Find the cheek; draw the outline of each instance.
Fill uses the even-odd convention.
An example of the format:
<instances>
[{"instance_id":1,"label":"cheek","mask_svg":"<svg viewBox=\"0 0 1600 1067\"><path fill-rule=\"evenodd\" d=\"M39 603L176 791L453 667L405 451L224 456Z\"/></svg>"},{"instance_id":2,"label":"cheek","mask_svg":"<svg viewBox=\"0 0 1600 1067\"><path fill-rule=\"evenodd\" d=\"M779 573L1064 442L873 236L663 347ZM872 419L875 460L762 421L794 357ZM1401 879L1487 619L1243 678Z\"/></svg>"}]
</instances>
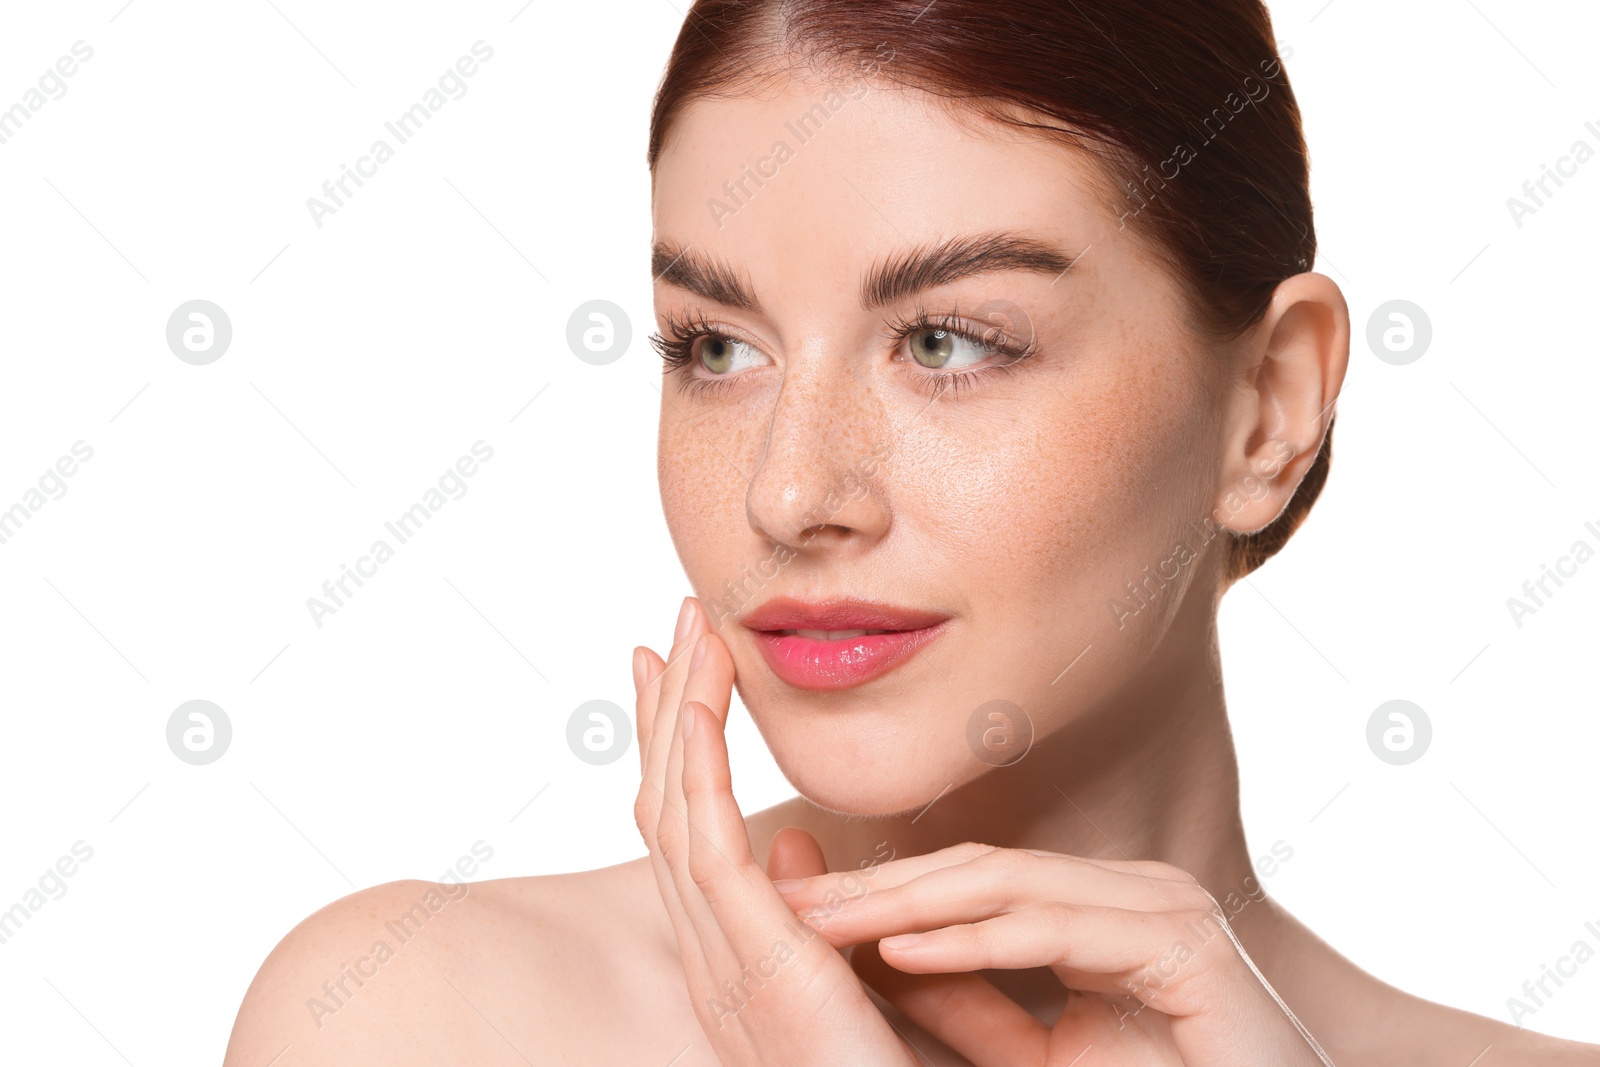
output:
<instances>
[{"instance_id":1,"label":"cheek","mask_svg":"<svg viewBox=\"0 0 1600 1067\"><path fill-rule=\"evenodd\" d=\"M719 563L727 564L731 547L743 547L739 535L749 532L745 514L746 479L740 468L750 470L751 445L757 441L755 428L740 420L712 415L693 407L689 401L671 394L672 386L664 382L662 388L672 400L662 404L658 434L658 481L664 518L676 551L693 586L704 593L704 586L714 586Z\"/></svg>"},{"instance_id":2,"label":"cheek","mask_svg":"<svg viewBox=\"0 0 1600 1067\"><path fill-rule=\"evenodd\" d=\"M1053 624L1068 606L1092 606L1104 612L1104 600L1145 567L1169 556L1175 534L1188 522L1207 514L1209 497L1204 470L1212 448L1208 397L1197 380L1156 367L1129 369L1126 360L1094 360L1107 371L1062 372L1050 384L1041 380L1014 404L981 419L950 417L921 434L916 448L904 450L893 474L897 499L903 506L916 499L917 525L929 532L932 550L961 576L969 594L1013 620Z\"/></svg>"}]
</instances>

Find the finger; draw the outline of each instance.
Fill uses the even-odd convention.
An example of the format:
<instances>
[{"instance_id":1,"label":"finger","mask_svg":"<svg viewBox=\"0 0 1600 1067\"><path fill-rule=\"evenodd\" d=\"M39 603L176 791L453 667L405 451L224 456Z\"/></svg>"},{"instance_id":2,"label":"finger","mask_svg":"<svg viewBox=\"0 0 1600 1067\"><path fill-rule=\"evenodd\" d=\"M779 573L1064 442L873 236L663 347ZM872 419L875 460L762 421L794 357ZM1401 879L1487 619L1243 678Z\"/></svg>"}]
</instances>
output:
<instances>
[{"instance_id":1,"label":"finger","mask_svg":"<svg viewBox=\"0 0 1600 1067\"><path fill-rule=\"evenodd\" d=\"M689 658L690 667L685 677L679 704L680 708L689 701L696 700L708 706L722 723L726 722L731 701L732 688L735 677L735 666L730 652L721 637L704 626L696 628L704 644L692 649Z\"/></svg>"},{"instance_id":2,"label":"finger","mask_svg":"<svg viewBox=\"0 0 1600 1067\"><path fill-rule=\"evenodd\" d=\"M826 917L826 934L836 946L876 940L883 937L979 921L1038 904L1058 901L1118 907L1133 911L1165 911L1209 907L1212 899L1196 884L1174 880L1154 881L1144 876L1113 871L1075 857L996 848L963 863L931 870L900 885L874 883L868 893L828 900L807 908L791 893L785 896L802 916L815 912Z\"/></svg>"},{"instance_id":3,"label":"finger","mask_svg":"<svg viewBox=\"0 0 1600 1067\"><path fill-rule=\"evenodd\" d=\"M742 968L763 957L773 957L775 944L783 945L780 957L796 956L781 967L799 974L811 974L836 953L824 939L796 918L754 859L745 822L734 797L722 723L701 703L693 700L685 707L683 784L689 827L687 885L679 885L682 896L693 892L703 901Z\"/></svg>"},{"instance_id":4,"label":"finger","mask_svg":"<svg viewBox=\"0 0 1600 1067\"><path fill-rule=\"evenodd\" d=\"M661 668L647 684L644 700L649 722L649 744L642 747L641 784L635 803L636 821L648 847L654 852L657 846L655 835L665 804L668 755L674 733L683 675L687 673L689 657L695 638L697 604L693 596L684 598L677 620L673 644Z\"/></svg>"},{"instance_id":5,"label":"finger","mask_svg":"<svg viewBox=\"0 0 1600 1067\"><path fill-rule=\"evenodd\" d=\"M651 652L647 659L649 669L638 706L641 734L641 783L635 803L635 820L647 847L658 890L674 930L686 971L706 970L706 955L697 940L695 923L679 893L677 881L658 838L664 804L665 748L670 743L676 716L676 703L663 701L664 688L677 683L675 679L687 668L688 648L693 639L695 601L687 596L680 607L672 647L665 662Z\"/></svg>"},{"instance_id":6,"label":"finger","mask_svg":"<svg viewBox=\"0 0 1600 1067\"><path fill-rule=\"evenodd\" d=\"M770 880L797 879L827 873L826 859L814 836L800 828L791 826L781 828L774 836L769 849L767 872Z\"/></svg>"},{"instance_id":7,"label":"finger","mask_svg":"<svg viewBox=\"0 0 1600 1067\"><path fill-rule=\"evenodd\" d=\"M1070 976L1072 988L1111 993L1132 993L1168 1015L1184 1015L1200 1007L1183 994L1190 980L1230 954L1238 961L1231 938L1218 929L1218 917L1208 912L1153 913L1090 905L1053 903L1037 905L980 922L881 940L879 949L887 963L909 973L920 973L1051 967L1060 976ZM1155 982L1140 982L1138 978L1152 976Z\"/></svg>"},{"instance_id":8,"label":"finger","mask_svg":"<svg viewBox=\"0 0 1600 1067\"><path fill-rule=\"evenodd\" d=\"M966 842L925 854L891 861L866 868L863 874L872 879L875 890L899 886L935 871L980 860L1000 863L1015 862L1019 871L1029 858L1045 861L1064 861L1073 865L1077 877L1086 878L1101 871L1125 879L1135 879L1148 890L1158 892L1194 885L1193 879L1177 868L1154 861L1113 861L1100 858L1072 856L1032 849L1004 849L972 842ZM806 879L803 885L785 889L785 896L795 908L802 909L826 898L848 892L849 887L839 884L856 876L855 872L836 872ZM1131 881L1114 882L1102 878L1094 882L1108 903L1114 901L1132 885ZM1034 874L1049 868L1034 864Z\"/></svg>"},{"instance_id":9,"label":"finger","mask_svg":"<svg viewBox=\"0 0 1600 1067\"><path fill-rule=\"evenodd\" d=\"M684 683L689 671L689 662L693 647L704 627L704 615L695 597L685 597L678 617L673 643L663 669L656 681L656 704L652 723L650 753L646 763L647 768L646 779L654 788L658 796L664 796L669 754L673 745Z\"/></svg>"},{"instance_id":10,"label":"finger","mask_svg":"<svg viewBox=\"0 0 1600 1067\"><path fill-rule=\"evenodd\" d=\"M909 975L886 964L874 944L866 943L853 948L850 963L859 977L919 1026L978 1067L1009 1067L1016 1064L1047 1062L1052 1032L1019 1005L979 976L970 973Z\"/></svg>"},{"instance_id":11,"label":"finger","mask_svg":"<svg viewBox=\"0 0 1600 1067\"><path fill-rule=\"evenodd\" d=\"M633 674L636 693L636 710L635 719L641 771L647 766L650 734L656 711L658 688L653 682L665 668L665 662L652 650L645 646L637 646L634 651L633 664Z\"/></svg>"},{"instance_id":12,"label":"finger","mask_svg":"<svg viewBox=\"0 0 1600 1067\"><path fill-rule=\"evenodd\" d=\"M681 732L683 736L683 766L680 780L690 834L688 848L689 865L696 876L731 871L747 884L756 881L749 874L758 873L744 820L731 789L731 774L723 730L704 703L696 700L686 703ZM767 882L772 898L781 903L781 897Z\"/></svg>"},{"instance_id":13,"label":"finger","mask_svg":"<svg viewBox=\"0 0 1600 1067\"><path fill-rule=\"evenodd\" d=\"M669 714L664 693L656 727L657 733L666 735L667 750L659 757L666 766L660 771L661 805L655 834L665 876L672 880L676 896L697 937L708 964L715 968L739 970L725 934L718 927L717 920L695 881L691 866L691 851L702 844L704 833L692 823L684 788L684 748L687 705ZM683 683L687 689L715 652L707 652L714 639L704 634L697 636L686 660L689 675ZM746 857L750 851L741 816L738 822ZM703 707L699 702L691 702L692 706ZM731 669L725 674L731 679Z\"/></svg>"},{"instance_id":14,"label":"finger","mask_svg":"<svg viewBox=\"0 0 1600 1067\"><path fill-rule=\"evenodd\" d=\"M682 752L680 715L689 702L694 701L706 706L717 715L719 731L725 723L730 703L735 670L731 654L719 636L704 630L704 613L700 611L690 631L697 633L687 660L687 673L683 681L677 713L672 717L679 734L667 753L667 764L662 785L664 792L664 805L675 811L663 811L663 820L682 817L685 809L682 787Z\"/></svg>"},{"instance_id":15,"label":"finger","mask_svg":"<svg viewBox=\"0 0 1600 1067\"><path fill-rule=\"evenodd\" d=\"M663 806L660 823L661 833L668 834L680 843L687 843L687 813L683 789L683 717L686 706L684 696L706 663L710 638L702 634L697 635L685 660L688 672L681 685L679 698L669 713L665 702L660 717L662 732L671 731L662 754L664 763L660 784L663 791ZM663 701L669 697L664 692ZM684 849L679 849L680 859Z\"/></svg>"}]
</instances>

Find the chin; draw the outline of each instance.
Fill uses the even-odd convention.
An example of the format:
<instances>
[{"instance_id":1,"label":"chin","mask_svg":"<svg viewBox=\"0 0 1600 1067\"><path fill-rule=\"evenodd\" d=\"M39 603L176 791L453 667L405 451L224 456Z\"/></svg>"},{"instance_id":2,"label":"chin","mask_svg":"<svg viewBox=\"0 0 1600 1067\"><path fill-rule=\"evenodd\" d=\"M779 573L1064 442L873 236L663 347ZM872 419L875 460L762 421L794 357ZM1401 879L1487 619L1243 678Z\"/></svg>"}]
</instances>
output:
<instances>
[{"instance_id":1,"label":"chin","mask_svg":"<svg viewBox=\"0 0 1600 1067\"><path fill-rule=\"evenodd\" d=\"M928 729L924 718L914 736L907 736L904 722L892 723L870 713L844 718L775 724L762 715L756 720L784 776L802 797L823 810L839 815L864 818L884 818L916 814L987 769L968 750L959 725L944 731Z\"/></svg>"},{"instance_id":2,"label":"chin","mask_svg":"<svg viewBox=\"0 0 1600 1067\"><path fill-rule=\"evenodd\" d=\"M937 796L941 787L929 787L926 781L909 782L904 784L875 782L867 789L856 776L829 774L825 781L797 780L795 775L788 775L790 782L805 800L820 809L838 816L862 819L891 819L901 817L913 817L926 808Z\"/></svg>"}]
</instances>

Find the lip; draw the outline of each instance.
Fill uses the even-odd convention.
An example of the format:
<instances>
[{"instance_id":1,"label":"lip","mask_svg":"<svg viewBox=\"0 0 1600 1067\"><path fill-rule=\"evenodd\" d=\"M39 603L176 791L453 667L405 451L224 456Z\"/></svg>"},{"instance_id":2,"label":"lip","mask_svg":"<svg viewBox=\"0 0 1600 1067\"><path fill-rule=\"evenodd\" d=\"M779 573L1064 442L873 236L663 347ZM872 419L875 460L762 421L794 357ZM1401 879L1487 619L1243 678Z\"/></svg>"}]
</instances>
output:
<instances>
[{"instance_id":1,"label":"lip","mask_svg":"<svg viewBox=\"0 0 1600 1067\"><path fill-rule=\"evenodd\" d=\"M934 612L883 604L853 598L807 601L784 597L768 601L740 619L743 625L754 632L757 644L770 667L779 678L797 688L827 691L851 688L888 673L942 633L949 616ZM794 629L837 630L878 629L893 632L830 640L776 632Z\"/></svg>"}]
</instances>

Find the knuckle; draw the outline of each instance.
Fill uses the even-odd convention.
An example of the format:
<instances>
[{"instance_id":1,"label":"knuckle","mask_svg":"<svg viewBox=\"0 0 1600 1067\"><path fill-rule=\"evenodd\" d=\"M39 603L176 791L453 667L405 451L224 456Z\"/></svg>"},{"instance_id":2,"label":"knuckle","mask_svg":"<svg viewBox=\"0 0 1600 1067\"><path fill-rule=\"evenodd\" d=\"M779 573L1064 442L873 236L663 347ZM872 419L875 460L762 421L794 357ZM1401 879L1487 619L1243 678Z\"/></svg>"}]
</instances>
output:
<instances>
[{"instance_id":1,"label":"knuckle","mask_svg":"<svg viewBox=\"0 0 1600 1067\"><path fill-rule=\"evenodd\" d=\"M690 877L694 884L710 899L713 891L720 880L716 862L700 853L700 850L691 850L687 864Z\"/></svg>"},{"instance_id":2,"label":"knuckle","mask_svg":"<svg viewBox=\"0 0 1600 1067\"><path fill-rule=\"evenodd\" d=\"M633 808L635 823L640 834L647 842L652 839L659 820L659 806L648 790L641 790L635 800Z\"/></svg>"},{"instance_id":3,"label":"knuckle","mask_svg":"<svg viewBox=\"0 0 1600 1067\"><path fill-rule=\"evenodd\" d=\"M1068 902L1052 901L1039 906L1037 917L1055 937L1070 936L1074 931L1074 927L1081 917L1077 906Z\"/></svg>"},{"instance_id":4,"label":"knuckle","mask_svg":"<svg viewBox=\"0 0 1600 1067\"><path fill-rule=\"evenodd\" d=\"M669 819L663 819L656 827L656 842L662 856L669 866L677 867L685 859L686 843L681 831L681 825Z\"/></svg>"},{"instance_id":5,"label":"knuckle","mask_svg":"<svg viewBox=\"0 0 1600 1067\"><path fill-rule=\"evenodd\" d=\"M1199 884L1197 879L1187 871L1172 864L1161 861L1153 861L1151 865L1151 872L1154 876L1167 880L1196 886Z\"/></svg>"},{"instance_id":6,"label":"knuckle","mask_svg":"<svg viewBox=\"0 0 1600 1067\"><path fill-rule=\"evenodd\" d=\"M955 858L961 861L970 861L994 852L1002 851L992 846L972 841L966 841L951 847L951 852Z\"/></svg>"},{"instance_id":7,"label":"knuckle","mask_svg":"<svg viewBox=\"0 0 1600 1067\"><path fill-rule=\"evenodd\" d=\"M1015 899L1023 890L1024 881L1033 873L1042 862L1041 858L1024 850L1010 849L992 849L978 856L973 864L983 869L1001 885L1005 887L1003 891L1008 901Z\"/></svg>"}]
</instances>

